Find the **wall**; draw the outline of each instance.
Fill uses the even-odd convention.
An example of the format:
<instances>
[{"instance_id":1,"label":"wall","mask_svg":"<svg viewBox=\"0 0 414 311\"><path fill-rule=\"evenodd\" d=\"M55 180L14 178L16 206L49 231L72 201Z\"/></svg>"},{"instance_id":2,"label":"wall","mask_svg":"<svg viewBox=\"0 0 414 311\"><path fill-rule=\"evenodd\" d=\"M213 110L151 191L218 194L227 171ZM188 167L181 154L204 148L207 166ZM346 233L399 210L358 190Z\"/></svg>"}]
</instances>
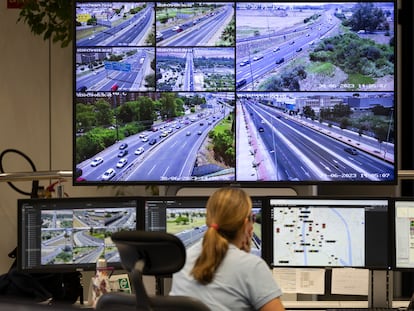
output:
<instances>
[{"instance_id":1,"label":"wall","mask_svg":"<svg viewBox=\"0 0 414 311\"><path fill-rule=\"evenodd\" d=\"M0 151L10 148L17 149L27 154L35 163L38 169L49 169L49 130L48 117L49 113L48 100L48 45L38 38L34 37L28 33L28 28L22 24L16 24L18 10L5 9L7 3L3 2L0 11L0 24L1 34L0 47L2 56L0 62L2 73L0 81L1 106L0 125L1 132ZM0 235L2 239L0 246L0 273L5 272L11 263L6 254L16 246L16 198L23 197L13 190L5 183L0 183ZM6 171L31 171L30 166L23 160L14 156L5 156L3 166ZM30 183L24 182L15 185L30 192Z\"/></svg>"},{"instance_id":2,"label":"wall","mask_svg":"<svg viewBox=\"0 0 414 311\"><path fill-rule=\"evenodd\" d=\"M20 10L6 8L6 1L3 1L0 8L0 46L1 54L0 63L1 73L0 84L1 104L0 125L1 138L0 143L0 152L9 149L16 149L26 154L35 164L37 171L64 170L70 171L72 167L72 140L71 136L72 128L72 76L71 72L72 60L72 47L62 49L59 44L51 44L40 37L32 35L28 26L21 22L16 23ZM8 184L3 182L0 186L0 234L1 238L0 249L0 275L6 272L13 261L6 256L17 244L17 231L16 214L17 199L29 197L13 190ZM65 191L71 196L92 196L111 195L117 191L113 188L81 187L75 188L71 186L71 179L64 183ZM32 172L31 166L19 155L12 153L7 153L3 159L3 168L5 172ZM32 183L24 181L13 183L17 187L26 192L30 192ZM143 194L143 187L129 187L124 191L128 194ZM39 184L46 186L55 181L43 180Z\"/></svg>"}]
</instances>

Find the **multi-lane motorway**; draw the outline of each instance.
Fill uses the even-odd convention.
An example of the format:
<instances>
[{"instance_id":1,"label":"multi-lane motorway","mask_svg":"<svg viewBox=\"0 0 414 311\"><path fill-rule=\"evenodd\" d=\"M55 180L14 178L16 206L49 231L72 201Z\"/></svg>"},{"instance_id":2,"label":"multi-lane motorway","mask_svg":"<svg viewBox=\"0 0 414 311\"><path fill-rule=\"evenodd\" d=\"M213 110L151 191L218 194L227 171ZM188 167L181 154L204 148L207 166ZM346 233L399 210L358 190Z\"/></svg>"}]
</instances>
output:
<instances>
[{"instance_id":1,"label":"multi-lane motorway","mask_svg":"<svg viewBox=\"0 0 414 311\"><path fill-rule=\"evenodd\" d=\"M143 48L131 49L120 49L116 50L120 54L125 54L130 53L130 55L124 58L119 66L123 66L129 69L121 70L114 70L110 68L111 63L108 63L108 68L104 67L90 71L87 73L80 73L76 79L76 87L79 92L92 91L135 91L142 90L141 84L145 76L145 66L150 63L147 61L151 56L147 49Z\"/></svg>"},{"instance_id":2,"label":"multi-lane motorway","mask_svg":"<svg viewBox=\"0 0 414 311\"><path fill-rule=\"evenodd\" d=\"M154 17L153 3L148 3L146 8L131 17L131 18L119 23L120 17L115 14L110 21L102 21L98 20L98 24L93 27L98 30L85 38L77 39L76 43L77 47L88 46L137 46L148 32L151 29L152 21Z\"/></svg>"},{"instance_id":3,"label":"multi-lane motorway","mask_svg":"<svg viewBox=\"0 0 414 311\"><path fill-rule=\"evenodd\" d=\"M301 55L311 48L322 38L336 29L340 23L338 19L332 17L332 12L325 12L320 22L311 26L300 25L288 31L284 31L270 37L269 40L281 40L283 43L261 51L260 54L246 55L242 55L237 58L236 77L237 81L246 80L243 85L238 86L238 90L255 90L255 86L251 83L256 81L267 73L285 65L285 63ZM236 44L241 45L252 44L259 39L264 40L260 37L249 37L251 38L238 39Z\"/></svg>"},{"instance_id":4,"label":"multi-lane motorway","mask_svg":"<svg viewBox=\"0 0 414 311\"><path fill-rule=\"evenodd\" d=\"M162 122L153 127L153 130L145 131L130 137L102 151L99 155L105 160L96 167L91 166L92 158L78 166L83 169L83 177L89 181L101 181L103 173L109 169L114 169L115 173L110 180L136 181L141 180L167 181L172 180L192 180L192 175L198 152L209 132L217 123L231 113L233 108L212 100L210 100L211 108L207 108L199 116L195 114L169 122ZM123 143L127 144L126 153L122 157L118 156L120 152L119 148ZM126 158L128 163L121 167L117 167L120 158Z\"/></svg>"},{"instance_id":5,"label":"multi-lane motorway","mask_svg":"<svg viewBox=\"0 0 414 311\"><path fill-rule=\"evenodd\" d=\"M266 166L267 171L276 175L278 180L294 181L319 180L323 181L336 180L350 181L355 180L391 180L394 173L393 165L384 160L372 155L367 150L371 147L366 143L360 144L360 148L356 155L345 151L348 145L337 139L334 134L328 135L312 128L305 122L299 122L297 117L291 117L272 107L266 106L253 101L244 100L242 112L247 115L246 119L253 131L254 139L260 147L266 156L261 165ZM341 135L346 135L344 131Z\"/></svg>"},{"instance_id":6,"label":"multi-lane motorway","mask_svg":"<svg viewBox=\"0 0 414 311\"><path fill-rule=\"evenodd\" d=\"M165 30L159 31L159 37L160 39L156 45L163 46L214 46L214 42L211 43L212 38L217 37L217 33L229 20L234 13L234 10L231 4L229 4L214 12L200 17L194 20L191 20L178 26L171 26Z\"/></svg>"}]
</instances>

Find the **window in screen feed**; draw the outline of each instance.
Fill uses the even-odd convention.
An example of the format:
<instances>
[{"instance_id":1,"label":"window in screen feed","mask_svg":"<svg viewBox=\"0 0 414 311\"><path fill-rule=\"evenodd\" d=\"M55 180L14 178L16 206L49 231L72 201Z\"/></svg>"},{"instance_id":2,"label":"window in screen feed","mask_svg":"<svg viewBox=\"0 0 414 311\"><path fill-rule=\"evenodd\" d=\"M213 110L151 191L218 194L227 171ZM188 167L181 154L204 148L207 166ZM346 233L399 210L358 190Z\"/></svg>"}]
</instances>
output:
<instances>
[{"instance_id":1,"label":"window in screen feed","mask_svg":"<svg viewBox=\"0 0 414 311\"><path fill-rule=\"evenodd\" d=\"M292 267L370 267L387 268L389 264L387 251L377 249L376 243L387 249L388 242L387 229L387 200L319 200L297 199L285 200L271 199L273 227L273 266ZM386 232L379 237L375 233L380 225Z\"/></svg>"},{"instance_id":2,"label":"window in screen feed","mask_svg":"<svg viewBox=\"0 0 414 311\"><path fill-rule=\"evenodd\" d=\"M268 2L222 1L203 2L111 1L76 0L74 5L73 90L73 170L81 173L74 180L75 185L102 184L226 185L238 183L242 186L271 187L277 184L315 184L328 183L395 184L397 180L396 147L396 63L396 1L290 1Z\"/></svg>"}]
</instances>

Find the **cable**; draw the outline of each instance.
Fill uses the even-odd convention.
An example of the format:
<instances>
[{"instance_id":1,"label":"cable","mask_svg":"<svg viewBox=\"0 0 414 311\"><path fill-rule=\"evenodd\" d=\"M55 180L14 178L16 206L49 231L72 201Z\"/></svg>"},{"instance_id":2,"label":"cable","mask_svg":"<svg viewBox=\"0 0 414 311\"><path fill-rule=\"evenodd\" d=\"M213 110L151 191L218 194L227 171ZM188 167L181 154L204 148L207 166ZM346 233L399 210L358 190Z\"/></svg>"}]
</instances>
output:
<instances>
[{"instance_id":1,"label":"cable","mask_svg":"<svg viewBox=\"0 0 414 311\"><path fill-rule=\"evenodd\" d=\"M35 172L36 168L33 162L27 155L20 151L15 149L5 149L0 155L0 169L1 173L5 173L3 167L3 157L8 153L16 153L18 154L27 160L31 166L33 171ZM32 188L31 193L27 192L24 191L18 188L11 182L7 182L10 187L16 191L21 194L31 196L29 197L35 198L37 197L39 182L38 180L33 180L32 183Z\"/></svg>"}]
</instances>

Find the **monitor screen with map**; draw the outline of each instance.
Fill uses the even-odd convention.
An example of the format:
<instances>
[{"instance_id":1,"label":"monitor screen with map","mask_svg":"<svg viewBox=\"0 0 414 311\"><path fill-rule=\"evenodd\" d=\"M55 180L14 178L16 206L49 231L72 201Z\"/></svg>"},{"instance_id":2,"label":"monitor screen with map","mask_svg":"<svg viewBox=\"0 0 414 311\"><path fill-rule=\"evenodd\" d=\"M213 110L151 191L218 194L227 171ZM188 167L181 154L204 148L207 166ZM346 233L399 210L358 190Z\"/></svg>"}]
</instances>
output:
<instances>
[{"instance_id":1,"label":"monitor screen with map","mask_svg":"<svg viewBox=\"0 0 414 311\"><path fill-rule=\"evenodd\" d=\"M390 269L389 238L389 216L388 199L374 198L313 198L271 198L270 203L272 236L271 255L271 265L277 267L360 267L380 269Z\"/></svg>"},{"instance_id":2,"label":"monitor screen with map","mask_svg":"<svg viewBox=\"0 0 414 311\"><path fill-rule=\"evenodd\" d=\"M73 7L73 154L74 185L154 184L196 186L238 185L249 187L273 187L277 185L336 183L396 184L397 180L397 82L397 0L314 1L220 1L196 2L76 0Z\"/></svg>"},{"instance_id":3,"label":"monitor screen with map","mask_svg":"<svg viewBox=\"0 0 414 311\"><path fill-rule=\"evenodd\" d=\"M161 231L171 233L175 235L181 239L186 247L190 247L202 239L207 228L206 223L206 203L209 197L163 197L157 198L151 197L143 200L141 204L144 204L145 216L145 230L154 231ZM252 197L253 206L252 211L254 215L254 226L251 253L262 256L262 209L266 202L266 198Z\"/></svg>"},{"instance_id":4,"label":"monitor screen with map","mask_svg":"<svg viewBox=\"0 0 414 311\"><path fill-rule=\"evenodd\" d=\"M99 198L70 198L48 199L22 199L18 201L18 269L25 271L42 272L95 270L97 260L103 257L107 260L108 266L121 269L120 258L118 252L110 237L112 233L124 230L136 230L137 199L122 197L101 197Z\"/></svg>"}]
</instances>

